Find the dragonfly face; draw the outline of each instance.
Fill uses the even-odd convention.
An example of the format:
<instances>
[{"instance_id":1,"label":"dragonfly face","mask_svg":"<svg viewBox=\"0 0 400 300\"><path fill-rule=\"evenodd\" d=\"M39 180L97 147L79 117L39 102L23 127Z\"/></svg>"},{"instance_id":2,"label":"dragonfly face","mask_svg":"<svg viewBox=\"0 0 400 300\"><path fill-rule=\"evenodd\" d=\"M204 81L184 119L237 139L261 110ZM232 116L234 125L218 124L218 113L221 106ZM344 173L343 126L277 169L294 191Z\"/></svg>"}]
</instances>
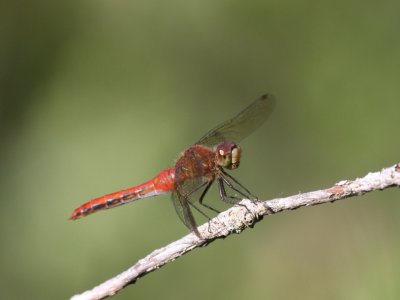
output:
<instances>
[{"instance_id":1,"label":"dragonfly face","mask_svg":"<svg viewBox=\"0 0 400 300\"><path fill-rule=\"evenodd\" d=\"M217 146L215 151L216 155L216 161L219 166L227 169L232 170L238 168L240 163L241 153L241 148L237 145L235 143L229 142L226 142L222 143Z\"/></svg>"}]
</instances>

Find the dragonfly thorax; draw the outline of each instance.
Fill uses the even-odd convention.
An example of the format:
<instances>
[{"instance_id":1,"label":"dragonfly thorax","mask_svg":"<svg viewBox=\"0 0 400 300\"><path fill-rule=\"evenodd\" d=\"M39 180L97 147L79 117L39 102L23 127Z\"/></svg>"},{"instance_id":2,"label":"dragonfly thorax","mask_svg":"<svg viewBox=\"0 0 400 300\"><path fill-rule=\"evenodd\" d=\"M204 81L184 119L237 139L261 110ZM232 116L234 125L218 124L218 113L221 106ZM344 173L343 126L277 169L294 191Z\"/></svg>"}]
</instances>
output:
<instances>
[{"instance_id":1,"label":"dragonfly thorax","mask_svg":"<svg viewBox=\"0 0 400 300\"><path fill-rule=\"evenodd\" d=\"M230 170L238 168L240 163L241 153L241 149L239 146L232 142L225 142L216 146L215 152L216 154L216 161L218 165L224 168L230 169Z\"/></svg>"}]
</instances>

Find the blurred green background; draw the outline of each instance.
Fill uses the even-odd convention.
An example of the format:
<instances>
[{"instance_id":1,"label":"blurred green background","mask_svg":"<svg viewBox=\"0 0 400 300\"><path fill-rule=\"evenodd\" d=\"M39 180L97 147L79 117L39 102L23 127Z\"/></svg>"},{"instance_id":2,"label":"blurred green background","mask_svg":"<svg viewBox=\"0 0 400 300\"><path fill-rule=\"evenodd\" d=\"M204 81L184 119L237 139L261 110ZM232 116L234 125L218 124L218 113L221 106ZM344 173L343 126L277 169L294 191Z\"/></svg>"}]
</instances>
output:
<instances>
[{"instance_id":1,"label":"blurred green background","mask_svg":"<svg viewBox=\"0 0 400 300\"><path fill-rule=\"evenodd\" d=\"M398 142L400 98L400 1L51 1L34 1L3 1L0 5L0 186L1 274L0 287L2 299L64 299L90 288L119 273L153 250L179 238L188 232L178 219L168 196L151 198L72 222L66 220L73 209L92 198L141 183L173 164L180 152L218 123L234 115L261 94L269 91L277 96L277 107L267 124L243 142L242 166L234 175L263 200L327 187L343 179L352 179L394 164L400 160ZM400 299L399 189L391 189L352 199L268 217L252 229L193 252L140 280L117 295L114 299ZM221 208L227 207L219 201L214 188L207 201Z\"/></svg>"}]
</instances>

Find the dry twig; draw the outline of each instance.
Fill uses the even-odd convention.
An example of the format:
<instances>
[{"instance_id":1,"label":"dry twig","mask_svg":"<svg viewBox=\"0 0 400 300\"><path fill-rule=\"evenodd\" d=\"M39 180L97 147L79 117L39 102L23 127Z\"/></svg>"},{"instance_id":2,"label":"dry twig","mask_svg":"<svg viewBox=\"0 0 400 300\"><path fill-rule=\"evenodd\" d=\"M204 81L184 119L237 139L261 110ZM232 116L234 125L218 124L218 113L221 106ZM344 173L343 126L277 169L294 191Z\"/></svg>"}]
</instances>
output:
<instances>
[{"instance_id":1,"label":"dry twig","mask_svg":"<svg viewBox=\"0 0 400 300\"><path fill-rule=\"evenodd\" d=\"M87 300L102 299L113 295L128 285L136 282L137 279L145 275L180 257L186 253L198 247L206 245L219 238L224 238L233 233L239 233L248 227L252 227L255 223L261 220L263 216L269 215L288 210L292 210L304 206L310 206L325 203L332 202L354 196L359 196L371 191L380 190L395 186L400 187L400 163L391 167L383 169L381 171L368 174L364 177L353 180L344 180L327 189L324 189L283 198L279 198L268 201L252 202L246 199L240 202L241 205L235 206L223 212L209 222L199 227L199 231L205 239L199 239L192 233L164 247L154 251L124 272L92 289L71 298L71 300Z\"/></svg>"}]
</instances>

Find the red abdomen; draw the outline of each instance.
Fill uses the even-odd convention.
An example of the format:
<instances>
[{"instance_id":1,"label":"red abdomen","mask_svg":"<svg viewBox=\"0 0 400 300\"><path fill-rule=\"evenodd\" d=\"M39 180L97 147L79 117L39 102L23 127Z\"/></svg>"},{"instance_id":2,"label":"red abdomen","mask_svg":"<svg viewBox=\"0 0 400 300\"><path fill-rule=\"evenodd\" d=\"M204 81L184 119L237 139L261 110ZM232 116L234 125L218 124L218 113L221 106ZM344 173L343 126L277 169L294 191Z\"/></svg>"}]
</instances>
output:
<instances>
[{"instance_id":1,"label":"red abdomen","mask_svg":"<svg viewBox=\"0 0 400 300\"><path fill-rule=\"evenodd\" d=\"M166 193L173 190L175 187L175 169L171 168L161 172L154 178L140 185L103 196L89 201L74 210L72 215L68 218L74 220L100 210L111 208L117 206L143 198L151 197L157 195Z\"/></svg>"}]
</instances>

